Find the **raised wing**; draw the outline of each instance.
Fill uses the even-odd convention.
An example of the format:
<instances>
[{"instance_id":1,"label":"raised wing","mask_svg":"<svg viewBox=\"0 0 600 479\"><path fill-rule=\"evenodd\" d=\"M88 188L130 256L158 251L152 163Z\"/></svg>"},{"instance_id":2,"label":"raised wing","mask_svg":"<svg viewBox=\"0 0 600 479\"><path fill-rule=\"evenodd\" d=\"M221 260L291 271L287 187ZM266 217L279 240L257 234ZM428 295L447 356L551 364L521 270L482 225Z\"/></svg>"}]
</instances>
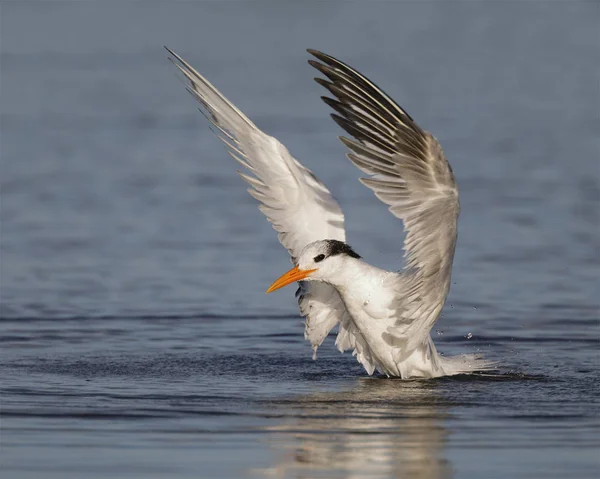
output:
<instances>
[{"instance_id":1,"label":"raised wing","mask_svg":"<svg viewBox=\"0 0 600 479\"><path fill-rule=\"evenodd\" d=\"M334 239L345 241L344 217L340 207L327 188L313 173L298 162L278 140L262 132L238 109L230 102L210 83L177 54L167 48L172 57L171 61L189 82L187 89L202 106L201 110L216 129L215 133L227 146L232 157L245 167L250 174L239 173L242 178L250 184L249 193L260 202L259 208L272 224L282 245L288 250L294 263L305 246L317 240ZM306 335L315 350L345 313L345 307L340 309L341 300L336 290L329 285L303 283L299 291L299 305L302 313L307 316L306 325Z\"/></svg>"},{"instance_id":2,"label":"raised wing","mask_svg":"<svg viewBox=\"0 0 600 479\"><path fill-rule=\"evenodd\" d=\"M401 342L403 351L411 351L427 337L432 326L439 316L449 290L452 265L457 237L457 220L459 212L458 191L453 173L437 140L429 133L421 129L407 113L369 80L352 68L330 56L314 50L307 50L322 63L310 60L310 64L326 76L330 81L319 78L315 80L330 91L337 99L323 97L324 101L337 112L331 116L354 140L341 137L341 141L352 151L347 156L355 165L370 177L361 179L362 183L372 189L377 197L389 206L390 211L404 223L406 235L403 247L405 251L405 282L399 294L397 324L389 330L391 344Z\"/></svg>"}]
</instances>

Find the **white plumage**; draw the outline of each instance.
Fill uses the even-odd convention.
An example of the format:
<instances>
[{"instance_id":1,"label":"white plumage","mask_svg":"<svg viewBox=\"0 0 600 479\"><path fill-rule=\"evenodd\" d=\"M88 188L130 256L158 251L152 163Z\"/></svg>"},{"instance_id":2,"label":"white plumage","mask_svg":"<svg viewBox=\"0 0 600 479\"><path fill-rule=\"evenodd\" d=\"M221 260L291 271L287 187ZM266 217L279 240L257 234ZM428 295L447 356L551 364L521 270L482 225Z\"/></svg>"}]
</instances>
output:
<instances>
[{"instance_id":1,"label":"white plumage","mask_svg":"<svg viewBox=\"0 0 600 479\"><path fill-rule=\"evenodd\" d=\"M250 184L249 193L260 202L259 207L278 233L279 240L288 250L296 267L273 284L269 291L301 279L298 295L301 314L306 316L305 338L309 340L315 352L329 332L339 323L336 345L340 351L351 350L370 375L377 369L385 375L400 377L433 377L471 372L489 368L491 364L470 354L447 358L438 355L430 336L430 330L440 314L448 293L457 233L457 219L459 212L458 191L452 171L437 140L418 126L407 113L371 82L355 70L332 57L313 50L308 51L320 61L308 61L330 80L317 79L335 98L322 98L337 112L331 117L355 139L340 138L351 151L347 157L369 177L361 179L404 225L407 234L404 243L406 263L402 273L385 271L365 263L345 242L344 216L340 207L327 188L312 172L295 160L281 143L261 131L211 84L178 55L167 49L173 57L172 62L189 81L188 90L202 105L217 134L229 148L231 155L249 171L239 175Z\"/></svg>"}]
</instances>

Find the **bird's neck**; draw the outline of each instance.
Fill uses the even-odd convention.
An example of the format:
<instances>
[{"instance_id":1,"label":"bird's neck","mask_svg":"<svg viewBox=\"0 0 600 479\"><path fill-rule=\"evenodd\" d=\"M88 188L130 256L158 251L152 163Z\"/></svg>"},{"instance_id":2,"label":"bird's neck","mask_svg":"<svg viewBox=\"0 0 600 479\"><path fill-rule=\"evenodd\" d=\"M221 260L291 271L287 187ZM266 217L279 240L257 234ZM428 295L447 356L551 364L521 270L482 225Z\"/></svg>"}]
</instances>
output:
<instances>
[{"instance_id":1,"label":"bird's neck","mask_svg":"<svg viewBox=\"0 0 600 479\"><path fill-rule=\"evenodd\" d=\"M361 299L365 296L369 296L374 291L382 287L386 279L391 273L371 265L359 259L349 257L345 259L343 268L340 268L340 273L331 278L328 282L336 288L343 298L353 298Z\"/></svg>"}]
</instances>

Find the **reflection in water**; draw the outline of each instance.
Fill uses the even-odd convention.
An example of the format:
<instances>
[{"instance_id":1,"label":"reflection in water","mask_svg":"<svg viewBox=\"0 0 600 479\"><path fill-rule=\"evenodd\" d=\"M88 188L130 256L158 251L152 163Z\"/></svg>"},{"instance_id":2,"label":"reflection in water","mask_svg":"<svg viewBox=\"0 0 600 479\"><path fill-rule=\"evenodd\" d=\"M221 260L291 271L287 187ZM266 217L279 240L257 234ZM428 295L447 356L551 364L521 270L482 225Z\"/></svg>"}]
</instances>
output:
<instances>
[{"instance_id":1,"label":"reflection in water","mask_svg":"<svg viewBox=\"0 0 600 479\"><path fill-rule=\"evenodd\" d=\"M366 378L361 380L354 389L348 391L320 393L302 397L280 406L286 408L285 415L290 419L284 423L271 428L273 447L278 449L273 466L259 472L267 477L311 478L316 477L446 479L452 476L451 468L444 456L443 449L448 433L442 424L447 407L436 394L435 385L430 381L409 381Z\"/></svg>"}]
</instances>

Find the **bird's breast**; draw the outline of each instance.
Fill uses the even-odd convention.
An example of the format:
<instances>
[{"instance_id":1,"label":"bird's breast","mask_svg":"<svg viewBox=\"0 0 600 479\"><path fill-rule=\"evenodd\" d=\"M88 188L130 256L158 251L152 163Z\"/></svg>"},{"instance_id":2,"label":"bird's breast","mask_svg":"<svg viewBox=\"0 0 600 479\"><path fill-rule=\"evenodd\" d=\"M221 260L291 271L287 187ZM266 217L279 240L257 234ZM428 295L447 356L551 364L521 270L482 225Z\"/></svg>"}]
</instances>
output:
<instances>
[{"instance_id":1,"label":"bird's breast","mask_svg":"<svg viewBox=\"0 0 600 479\"><path fill-rule=\"evenodd\" d=\"M396 289L392 286L387 274L380 275L364 276L355 281L348 287L344 287L339 289L340 294L349 312L354 316L359 316L365 319L384 321L393 316L396 293Z\"/></svg>"}]
</instances>

